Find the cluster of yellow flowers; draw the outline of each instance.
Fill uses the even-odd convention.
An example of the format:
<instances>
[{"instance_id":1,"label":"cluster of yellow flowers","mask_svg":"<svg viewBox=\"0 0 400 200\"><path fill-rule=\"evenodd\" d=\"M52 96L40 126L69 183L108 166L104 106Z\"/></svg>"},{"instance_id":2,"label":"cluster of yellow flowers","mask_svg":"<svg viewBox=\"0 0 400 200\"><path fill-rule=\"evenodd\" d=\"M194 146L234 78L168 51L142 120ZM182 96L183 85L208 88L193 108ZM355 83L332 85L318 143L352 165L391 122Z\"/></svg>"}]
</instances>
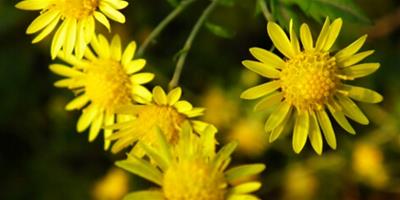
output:
<instances>
[{"instance_id":1,"label":"cluster of yellow flowers","mask_svg":"<svg viewBox=\"0 0 400 200\"><path fill-rule=\"evenodd\" d=\"M40 16L35 19L27 29L27 34L38 33L32 42L36 43L42 40L55 30L51 45L51 59L59 58L61 62L50 64L50 70L64 78L56 82L54 86L67 88L75 93L77 97L65 106L67 110L83 110L77 124L77 131L82 132L89 129L89 141L96 139L100 132L104 132L104 149L110 149L115 153L130 147L128 159L115 163L119 166L158 185L161 188L130 193L124 199L213 200L222 200L259 199L251 193L262 187L260 182L248 178L261 173L265 167L262 163L238 166L227 170L233 152L237 144L233 142L226 145L217 152L215 136L217 129L212 125L194 118L203 115L204 109L195 107L187 101L181 100L182 90L178 87L166 92L158 85L150 91L143 85L153 80L156 75L140 71L146 66L146 60L135 57L136 43L132 41L123 49L120 37L116 35L109 41L105 36L96 34L96 20L110 30L110 24L108 18L120 23L125 23L125 16L119 11L129 5L127 1L119 0L23 0L16 5L17 8L27 10L40 10ZM264 97L255 107L256 111L271 107L276 107L265 124L265 130L269 135L270 142L277 139L285 127L289 126L294 117L293 140L293 148L296 153L300 152L309 138L312 146L318 154L322 153L323 146L321 130L329 146L335 150L336 146L335 135L326 109L328 109L335 120L349 133L356 133L345 116L365 125L369 121L352 100L373 103L381 102L382 98L379 94L368 89L345 84L344 81L358 78L371 74L380 67L378 63L357 64L374 51L357 53L365 41L367 36L363 36L347 47L333 55L330 51L341 29L342 19L337 19L330 23L328 17L314 46L310 28L305 24L301 25L300 32L301 46L290 21L289 39L280 26L273 22L268 22L268 33L274 45L286 58L281 58L270 51L259 48L251 48L250 52L258 61L243 60L244 67L272 80L242 92L241 99L255 99Z\"/></svg>"}]
</instances>

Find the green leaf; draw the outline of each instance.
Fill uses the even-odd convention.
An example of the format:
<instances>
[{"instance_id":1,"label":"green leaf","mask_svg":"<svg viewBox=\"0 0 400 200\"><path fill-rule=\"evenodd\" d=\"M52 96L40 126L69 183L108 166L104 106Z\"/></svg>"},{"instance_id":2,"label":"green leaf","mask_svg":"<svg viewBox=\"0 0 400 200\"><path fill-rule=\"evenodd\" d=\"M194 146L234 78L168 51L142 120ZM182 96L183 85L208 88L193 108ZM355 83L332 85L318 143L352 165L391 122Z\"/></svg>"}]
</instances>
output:
<instances>
[{"instance_id":1,"label":"green leaf","mask_svg":"<svg viewBox=\"0 0 400 200\"><path fill-rule=\"evenodd\" d=\"M167 0L167 1L171 6L175 7L180 4L178 3L181 1L177 0Z\"/></svg>"},{"instance_id":2,"label":"green leaf","mask_svg":"<svg viewBox=\"0 0 400 200\"><path fill-rule=\"evenodd\" d=\"M205 23L206 27L209 31L217 36L224 38L233 38L235 34L235 32L219 25L209 22Z\"/></svg>"},{"instance_id":3,"label":"green leaf","mask_svg":"<svg viewBox=\"0 0 400 200\"><path fill-rule=\"evenodd\" d=\"M282 0L282 2L288 6L295 5L299 6L302 11L307 15L313 18L318 22L322 22L326 16L331 16L329 17L336 18L341 17L345 20L360 23L367 24L371 24L371 21L369 19L353 0Z\"/></svg>"}]
</instances>

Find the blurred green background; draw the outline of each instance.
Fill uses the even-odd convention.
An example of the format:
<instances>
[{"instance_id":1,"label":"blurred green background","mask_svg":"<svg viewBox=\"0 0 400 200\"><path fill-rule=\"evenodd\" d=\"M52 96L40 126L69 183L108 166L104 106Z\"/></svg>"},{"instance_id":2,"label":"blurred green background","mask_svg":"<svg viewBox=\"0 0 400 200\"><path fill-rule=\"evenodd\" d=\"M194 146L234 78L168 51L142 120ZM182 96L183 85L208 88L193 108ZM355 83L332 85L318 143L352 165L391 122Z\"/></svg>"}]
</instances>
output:
<instances>
[{"instance_id":1,"label":"blurred green background","mask_svg":"<svg viewBox=\"0 0 400 200\"><path fill-rule=\"evenodd\" d=\"M210 22L220 24L230 30L232 38L221 38L204 28L197 37L187 59L181 80L185 98L208 109L204 119L215 124L220 130L218 137L222 143L235 138L242 143L234 156L233 165L241 163L264 162L268 169L258 179L262 180L264 186L257 194L263 199L400 199L400 66L400 0L358 0L357 4L371 20L371 24L345 18L343 30L336 44L337 48L343 47L365 33L370 35L363 50L373 49L377 51L366 60L381 63L381 69L372 75L356 81L357 85L368 87L380 92L385 98L384 102L378 105L359 104L371 120L370 126L362 126L352 123L358 135L347 134L334 123L339 146L335 151L325 148L323 156L317 156L308 143L299 156L291 150L291 136L283 137L274 143L268 144L266 134L262 131L266 113L252 113L253 101L244 101L238 98L241 91L260 82L260 78L240 65L242 60L251 58L247 48L256 46L268 49L272 46L266 34L266 22L261 14L255 14L255 0L237 0L234 6L219 6L210 18ZM149 186L145 181L112 167L114 161L124 158L123 154L116 155L102 150L102 141L98 139L92 143L87 143L87 133L78 134L74 128L80 112L66 112L63 107L73 96L69 91L53 88L53 82L59 78L49 72L48 65L53 62L49 57L49 39L34 46L31 42L32 36L25 35L25 29L38 14L15 9L16 0L0 0L0 125L1 129L0 150L0 199L20 200L87 199L110 200L119 199L128 191ZM173 58L182 46L192 27L209 2L205 0L197 0L167 28L144 55L148 62L147 70L156 73L156 79L152 84L159 84L166 88L175 66ZM140 44L152 30L173 8L164 0L134 0L123 12L127 19L126 25L112 24L113 32L121 35L125 44L134 39ZM278 6L285 1L272 0L280 13L277 17L281 23L294 14L302 21L308 22L313 28L315 38L321 27L320 23L305 15L299 6L291 5L290 10ZM101 26L99 30L109 36Z\"/></svg>"}]
</instances>

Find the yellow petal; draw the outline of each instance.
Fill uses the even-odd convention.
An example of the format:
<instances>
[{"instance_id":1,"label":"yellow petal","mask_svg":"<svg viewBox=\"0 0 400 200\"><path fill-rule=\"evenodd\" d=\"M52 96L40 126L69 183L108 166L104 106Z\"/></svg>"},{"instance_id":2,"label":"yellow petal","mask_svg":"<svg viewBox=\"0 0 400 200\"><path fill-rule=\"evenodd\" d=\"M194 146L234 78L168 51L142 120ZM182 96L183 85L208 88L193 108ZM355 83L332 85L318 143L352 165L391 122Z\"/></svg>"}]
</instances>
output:
<instances>
[{"instance_id":1,"label":"yellow petal","mask_svg":"<svg viewBox=\"0 0 400 200\"><path fill-rule=\"evenodd\" d=\"M354 134L356 133L352 126L351 125L346 118L344 114L340 109L341 108L333 105L328 104L328 108L330 112L334 118L342 128L346 130L348 132L352 134Z\"/></svg>"},{"instance_id":2,"label":"yellow petal","mask_svg":"<svg viewBox=\"0 0 400 200\"><path fill-rule=\"evenodd\" d=\"M366 40L367 36L368 35L364 35L358 39L345 48L341 50L337 53L335 55L337 62L341 62L340 63L352 56L360 49Z\"/></svg>"},{"instance_id":3,"label":"yellow petal","mask_svg":"<svg viewBox=\"0 0 400 200\"><path fill-rule=\"evenodd\" d=\"M69 19L66 19L61 25L56 32L53 38L51 46L51 58L54 59L55 59L57 55L65 41L66 38L67 26Z\"/></svg>"},{"instance_id":4,"label":"yellow petal","mask_svg":"<svg viewBox=\"0 0 400 200\"><path fill-rule=\"evenodd\" d=\"M123 65L125 66L125 71L126 69L127 74L131 74L139 71L144 68L144 67L146 64L146 60L142 59L137 59L132 61L130 61L127 65Z\"/></svg>"},{"instance_id":5,"label":"yellow petal","mask_svg":"<svg viewBox=\"0 0 400 200\"><path fill-rule=\"evenodd\" d=\"M111 19L120 23L125 23L125 16L120 12L109 5L108 4L101 1L99 7L99 8L105 15Z\"/></svg>"},{"instance_id":6,"label":"yellow petal","mask_svg":"<svg viewBox=\"0 0 400 200\"><path fill-rule=\"evenodd\" d=\"M167 103L167 97L164 91L160 86L156 86L155 88L154 86L153 93L153 100L159 105L166 105Z\"/></svg>"},{"instance_id":7,"label":"yellow petal","mask_svg":"<svg viewBox=\"0 0 400 200\"><path fill-rule=\"evenodd\" d=\"M178 111L179 112L181 113L186 112L192 110L193 107L189 102L183 100L176 102L174 105L174 106Z\"/></svg>"},{"instance_id":8,"label":"yellow petal","mask_svg":"<svg viewBox=\"0 0 400 200\"><path fill-rule=\"evenodd\" d=\"M32 34L37 32L41 30L50 24L60 13L58 10L50 10L43 13L32 22L28 27L26 31L27 34Z\"/></svg>"},{"instance_id":9,"label":"yellow petal","mask_svg":"<svg viewBox=\"0 0 400 200\"><path fill-rule=\"evenodd\" d=\"M67 110L80 109L86 105L89 101L90 100L88 96L84 94L82 95L78 97L77 97L67 104L65 108Z\"/></svg>"},{"instance_id":10,"label":"yellow petal","mask_svg":"<svg viewBox=\"0 0 400 200\"><path fill-rule=\"evenodd\" d=\"M128 2L120 0L117 1L113 0L102 0L114 8L120 10L118 9L123 9L129 5Z\"/></svg>"},{"instance_id":11,"label":"yellow petal","mask_svg":"<svg viewBox=\"0 0 400 200\"><path fill-rule=\"evenodd\" d=\"M85 41L86 43L90 43L92 39L96 37L95 30L95 20L93 16L89 16L85 21L84 19L85 26L84 24L85 28Z\"/></svg>"},{"instance_id":12,"label":"yellow petal","mask_svg":"<svg viewBox=\"0 0 400 200\"><path fill-rule=\"evenodd\" d=\"M255 72L261 75L262 76L269 78L279 78L280 74L280 72L274 68L267 65L266 64L255 61L246 60L242 62L243 65L250 70Z\"/></svg>"},{"instance_id":13,"label":"yellow petal","mask_svg":"<svg viewBox=\"0 0 400 200\"><path fill-rule=\"evenodd\" d=\"M248 89L241 93L241 94L240 98L245 99L256 99L260 97L268 94L273 92L279 88L280 86L280 81L271 81Z\"/></svg>"},{"instance_id":14,"label":"yellow petal","mask_svg":"<svg viewBox=\"0 0 400 200\"><path fill-rule=\"evenodd\" d=\"M319 35L317 39L316 45L315 47L317 51L322 50L324 46L324 44L328 36L329 26L330 28L330 22L329 17L326 17L326 19Z\"/></svg>"},{"instance_id":15,"label":"yellow petal","mask_svg":"<svg viewBox=\"0 0 400 200\"><path fill-rule=\"evenodd\" d=\"M319 123L320 124L325 138L328 144L332 149L336 149L336 139L334 131L330 120L326 112L323 109L316 112Z\"/></svg>"},{"instance_id":16,"label":"yellow petal","mask_svg":"<svg viewBox=\"0 0 400 200\"><path fill-rule=\"evenodd\" d=\"M291 116L290 117L291 113L287 114L285 118L277 127L272 130L269 136L269 142L271 143L275 141L275 140L279 138L280 135L285 129L289 124L287 123Z\"/></svg>"},{"instance_id":17,"label":"yellow petal","mask_svg":"<svg viewBox=\"0 0 400 200\"><path fill-rule=\"evenodd\" d=\"M79 119L77 123L77 130L78 132L82 132L87 129L92 122L93 120L96 116L98 112L97 106L91 105L89 106L83 110L82 114Z\"/></svg>"},{"instance_id":18,"label":"yellow petal","mask_svg":"<svg viewBox=\"0 0 400 200\"><path fill-rule=\"evenodd\" d=\"M250 53L258 60L262 62L270 67L278 68L278 69L282 68L285 64L285 62L278 56L271 52L261 48L255 47L251 48L250 49Z\"/></svg>"},{"instance_id":19,"label":"yellow petal","mask_svg":"<svg viewBox=\"0 0 400 200\"><path fill-rule=\"evenodd\" d=\"M65 65L61 64L51 64L49 67L51 71L55 73L56 74L66 77L73 77L82 76L83 74L83 73L79 71Z\"/></svg>"},{"instance_id":20,"label":"yellow petal","mask_svg":"<svg viewBox=\"0 0 400 200\"><path fill-rule=\"evenodd\" d=\"M124 52L122 56L121 62L123 66L126 66L130 63L133 58L135 54L136 48L136 42L132 41L134 42L129 43Z\"/></svg>"},{"instance_id":21,"label":"yellow petal","mask_svg":"<svg viewBox=\"0 0 400 200\"><path fill-rule=\"evenodd\" d=\"M47 27L43 29L32 41L33 44L40 42L42 40L52 32L57 25L59 21L60 17L60 15L59 15L55 18L54 18L52 22L46 26Z\"/></svg>"},{"instance_id":22,"label":"yellow petal","mask_svg":"<svg viewBox=\"0 0 400 200\"><path fill-rule=\"evenodd\" d=\"M108 31L111 31L110 26L110 24L108 20L101 12L95 11L94 14L94 16L96 19L98 21L107 28Z\"/></svg>"},{"instance_id":23,"label":"yellow petal","mask_svg":"<svg viewBox=\"0 0 400 200\"><path fill-rule=\"evenodd\" d=\"M370 55L374 53L374 50L368 50L370 51L366 51L358 53L348 58L340 63L340 67L346 67L351 66L355 64L356 64Z\"/></svg>"},{"instance_id":24,"label":"yellow petal","mask_svg":"<svg viewBox=\"0 0 400 200\"><path fill-rule=\"evenodd\" d=\"M285 101L283 101L272 113L269 117L265 124L265 131L268 132L272 131L275 128L284 120L287 115L291 113L292 107L290 104Z\"/></svg>"},{"instance_id":25,"label":"yellow petal","mask_svg":"<svg viewBox=\"0 0 400 200\"><path fill-rule=\"evenodd\" d=\"M182 92L181 88L179 87L176 88L169 92L167 96L168 102L169 105L173 105L180 99Z\"/></svg>"},{"instance_id":26,"label":"yellow petal","mask_svg":"<svg viewBox=\"0 0 400 200\"><path fill-rule=\"evenodd\" d=\"M131 82L135 84L144 84L149 82L154 79L154 76L156 76L152 73L137 73L139 74L135 74L130 77Z\"/></svg>"},{"instance_id":27,"label":"yellow petal","mask_svg":"<svg viewBox=\"0 0 400 200\"><path fill-rule=\"evenodd\" d=\"M305 50L309 51L313 49L313 40L311 32L307 24L303 23L300 28L300 35L301 41Z\"/></svg>"},{"instance_id":28,"label":"yellow petal","mask_svg":"<svg viewBox=\"0 0 400 200\"><path fill-rule=\"evenodd\" d=\"M103 118L104 114L102 113L94 119L92 124L90 128L89 135L89 142L90 142L94 141L97 137L103 125Z\"/></svg>"},{"instance_id":29,"label":"yellow petal","mask_svg":"<svg viewBox=\"0 0 400 200\"><path fill-rule=\"evenodd\" d=\"M290 38L291 44L295 54L299 54L300 52L300 45L298 39L294 30L293 29L293 21L291 18L290 22L290 26L289 24L290 30Z\"/></svg>"},{"instance_id":30,"label":"yellow petal","mask_svg":"<svg viewBox=\"0 0 400 200\"><path fill-rule=\"evenodd\" d=\"M354 86L343 84L342 88L347 92L349 97L355 100L368 103L378 103L382 101L383 99L383 97L378 93L372 90L366 88Z\"/></svg>"},{"instance_id":31,"label":"yellow petal","mask_svg":"<svg viewBox=\"0 0 400 200\"><path fill-rule=\"evenodd\" d=\"M109 137L113 134L113 130L109 129L105 129L107 130L104 130L104 150L107 150L109 148L111 141L106 139ZM104 124L106 127L109 126L113 125L115 122L115 114L109 113L108 112L105 116L104 120Z\"/></svg>"},{"instance_id":32,"label":"yellow petal","mask_svg":"<svg viewBox=\"0 0 400 200\"><path fill-rule=\"evenodd\" d=\"M323 145L322 137L318 121L314 111L311 111L310 114L310 131L309 136L310 142L313 148L317 154L322 155Z\"/></svg>"},{"instance_id":33,"label":"yellow petal","mask_svg":"<svg viewBox=\"0 0 400 200\"><path fill-rule=\"evenodd\" d=\"M25 0L21 1L15 5L16 8L24 10L42 10L46 8L50 5L51 2L47 0Z\"/></svg>"},{"instance_id":34,"label":"yellow petal","mask_svg":"<svg viewBox=\"0 0 400 200\"><path fill-rule=\"evenodd\" d=\"M347 67L342 70L345 75L352 78L358 78L366 76L373 73L378 69L379 69L380 65L379 63L363 63L365 64L360 64L349 67Z\"/></svg>"},{"instance_id":35,"label":"yellow petal","mask_svg":"<svg viewBox=\"0 0 400 200\"><path fill-rule=\"evenodd\" d=\"M81 20L79 20L77 26L77 33L76 38L77 36L75 47L75 53L78 58L82 58L84 56L86 47L87 47L87 44L85 40L85 29L84 22Z\"/></svg>"},{"instance_id":36,"label":"yellow petal","mask_svg":"<svg viewBox=\"0 0 400 200\"><path fill-rule=\"evenodd\" d=\"M349 98L340 94L336 95L339 104L343 110L343 113L350 118L355 121L361 124L363 124L365 125L369 123L369 121L368 119L353 101Z\"/></svg>"},{"instance_id":37,"label":"yellow petal","mask_svg":"<svg viewBox=\"0 0 400 200\"><path fill-rule=\"evenodd\" d=\"M66 39L64 44L64 48L62 49L66 50L63 52L67 54L72 54L72 52L74 48L76 39L77 27L77 20L75 19L70 19L72 20L68 20L66 34Z\"/></svg>"},{"instance_id":38,"label":"yellow petal","mask_svg":"<svg viewBox=\"0 0 400 200\"><path fill-rule=\"evenodd\" d=\"M109 42L108 41L105 36L104 37L101 33L98 37L99 48L97 53L98 53L99 56L106 59L110 58L111 55Z\"/></svg>"},{"instance_id":39,"label":"yellow petal","mask_svg":"<svg viewBox=\"0 0 400 200\"><path fill-rule=\"evenodd\" d=\"M113 38L111 44L111 58L115 60L116 61L120 61L121 57L121 40L119 35L117 33Z\"/></svg>"},{"instance_id":40,"label":"yellow petal","mask_svg":"<svg viewBox=\"0 0 400 200\"><path fill-rule=\"evenodd\" d=\"M327 51L331 48L340 32L342 25L342 19L340 18L336 19L335 19L330 26L328 31L328 35L325 42L323 47L322 50Z\"/></svg>"},{"instance_id":41,"label":"yellow petal","mask_svg":"<svg viewBox=\"0 0 400 200\"><path fill-rule=\"evenodd\" d=\"M279 25L273 22L268 22L267 29L269 35L275 47L283 54L288 58L293 58L295 55L295 53L290 41L289 40L286 35L285 33Z\"/></svg>"},{"instance_id":42,"label":"yellow petal","mask_svg":"<svg viewBox=\"0 0 400 200\"><path fill-rule=\"evenodd\" d=\"M308 111L299 111L297 114L295 123L294 128L292 144L295 153L300 153L306 143L309 130L310 121L309 119L309 115Z\"/></svg>"},{"instance_id":43,"label":"yellow petal","mask_svg":"<svg viewBox=\"0 0 400 200\"><path fill-rule=\"evenodd\" d=\"M151 101L152 99L152 93L146 88L140 85L133 85L132 88L132 92L134 95L134 100L139 103L147 103Z\"/></svg>"},{"instance_id":44,"label":"yellow petal","mask_svg":"<svg viewBox=\"0 0 400 200\"><path fill-rule=\"evenodd\" d=\"M281 102L283 96L281 92L276 92L278 93L274 93L264 98L257 103L254 108L254 111L259 111L267 109Z\"/></svg>"}]
</instances>

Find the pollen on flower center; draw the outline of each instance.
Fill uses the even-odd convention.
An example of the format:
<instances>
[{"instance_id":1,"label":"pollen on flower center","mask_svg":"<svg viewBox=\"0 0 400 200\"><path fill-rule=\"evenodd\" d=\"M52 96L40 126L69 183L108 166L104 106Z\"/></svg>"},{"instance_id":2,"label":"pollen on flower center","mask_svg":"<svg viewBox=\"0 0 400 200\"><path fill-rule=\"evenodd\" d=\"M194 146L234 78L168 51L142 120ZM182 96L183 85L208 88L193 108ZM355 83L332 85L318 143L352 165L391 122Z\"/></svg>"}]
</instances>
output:
<instances>
[{"instance_id":1,"label":"pollen on flower center","mask_svg":"<svg viewBox=\"0 0 400 200\"><path fill-rule=\"evenodd\" d=\"M143 137L153 138L152 130L153 132L156 125L160 128L165 135L167 140L174 145L178 141L179 137L179 128L186 118L183 114L179 113L175 108L171 106L161 105L146 105L137 115L136 122L142 127L141 129L152 133L145 133Z\"/></svg>"},{"instance_id":2,"label":"pollen on flower center","mask_svg":"<svg viewBox=\"0 0 400 200\"><path fill-rule=\"evenodd\" d=\"M52 5L58 8L62 13L64 17L71 17L77 19L81 19L86 17L92 14L97 8L99 3L98 0L58 0Z\"/></svg>"},{"instance_id":3,"label":"pollen on flower center","mask_svg":"<svg viewBox=\"0 0 400 200\"><path fill-rule=\"evenodd\" d=\"M320 109L327 99L333 95L340 79L337 76L337 65L334 57L330 57L328 52L302 52L302 53L293 58L286 61L285 66L282 70L281 75L282 92L286 100L297 108L300 109Z\"/></svg>"},{"instance_id":4,"label":"pollen on flower center","mask_svg":"<svg viewBox=\"0 0 400 200\"><path fill-rule=\"evenodd\" d=\"M85 84L86 93L93 103L102 107L107 110L112 111L120 105L128 105L131 101L132 96L131 90L132 86L128 74L124 70L121 64L115 61L111 60L97 60L92 63L88 68L87 74L85 79L86 85Z\"/></svg>"},{"instance_id":5,"label":"pollen on flower center","mask_svg":"<svg viewBox=\"0 0 400 200\"><path fill-rule=\"evenodd\" d=\"M165 172L163 182L163 192L166 199L167 200L225 200L226 184L227 186L224 176L221 172L214 172L210 165L202 161L190 160L185 160L173 165Z\"/></svg>"}]
</instances>

